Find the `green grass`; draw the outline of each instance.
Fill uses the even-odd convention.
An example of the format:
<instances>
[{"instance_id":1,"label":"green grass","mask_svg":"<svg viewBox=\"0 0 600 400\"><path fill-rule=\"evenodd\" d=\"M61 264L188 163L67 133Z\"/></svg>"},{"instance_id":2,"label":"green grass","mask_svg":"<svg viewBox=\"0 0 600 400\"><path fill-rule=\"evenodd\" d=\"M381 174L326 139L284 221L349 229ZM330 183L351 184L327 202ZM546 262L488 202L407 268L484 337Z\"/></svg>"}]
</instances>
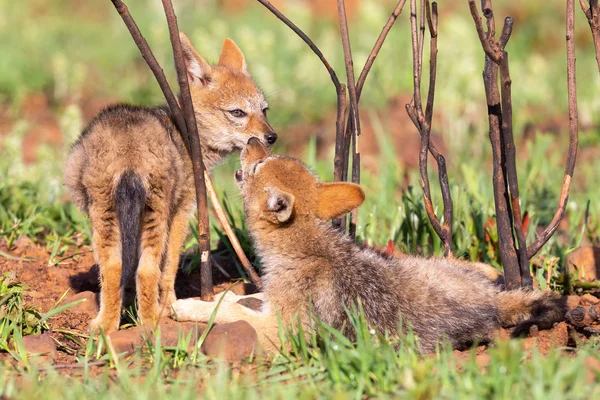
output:
<instances>
[{"instance_id":1,"label":"green grass","mask_svg":"<svg viewBox=\"0 0 600 400\"><path fill-rule=\"evenodd\" d=\"M236 366L203 356L182 336L175 347L160 346L160 331L154 343L149 342L133 356L125 357L103 352L103 337L97 342L90 341L78 356L76 376L68 377L53 368L39 369L34 362L30 367L18 370L0 366L1 394L12 398L33 398L41 396L48 399L109 398L197 398L198 394L207 399L303 398L307 399L392 398L429 399L459 398L476 399L485 398L512 399L517 392L519 397L535 399L559 398L580 399L594 398L600 394L600 386L589 383L600 378L599 372L583 373L591 359L600 362L598 342L594 340L579 348L576 354L569 355L570 350L557 348L543 356L536 351L522 351L519 341L501 341L489 348L486 366L479 365L475 349L470 354L469 359L460 361L451 350L444 348L432 355L422 356L415 352L415 339L409 332L405 337L394 339L383 337L371 331L357 314L353 314L353 323L357 329L357 343L350 343L343 335L322 323L317 324L321 336L286 333L287 343L283 350L269 358L253 357ZM92 364L104 360L103 372L92 372Z\"/></svg>"}]
</instances>

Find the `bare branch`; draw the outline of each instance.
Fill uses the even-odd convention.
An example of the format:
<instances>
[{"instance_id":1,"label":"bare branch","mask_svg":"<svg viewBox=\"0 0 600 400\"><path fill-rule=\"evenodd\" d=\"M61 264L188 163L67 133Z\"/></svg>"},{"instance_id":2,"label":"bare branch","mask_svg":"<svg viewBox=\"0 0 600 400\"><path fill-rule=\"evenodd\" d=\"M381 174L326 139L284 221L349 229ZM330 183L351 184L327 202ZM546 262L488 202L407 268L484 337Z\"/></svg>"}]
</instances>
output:
<instances>
[{"instance_id":1,"label":"bare branch","mask_svg":"<svg viewBox=\"0 0 600 400\"><path fill-rule=\"evenodd\" d=\"M523 236L518 195L518 188L514 155L514 141L512 137L512 112L510 94L511 83L508 68L508 55L503 49L510 36L512 28L512 19L506 19L501 37L502 45L495 38L495 23L491 0L482 0L482 7L487 20L488 32L484 33L479 14L473 0L469 0L469 5L476 29L485 54L485 60L483 76L488 112L489 133L493 159L493 184L499 248L500 257L504 270L507 288L512 289L521 287L522 277L527 261L520 263L516 251L515 239L513 235L513 217L518 227L517 235ZM500 65L503 83L502 90L502 108L500 102L500 95L498 87L498 65ZM515 202L510 203L508 185L509 181L513 190L512 194L517 196ZM520 240L521 255L523 259L525 245L524 240ZM518 207L511 216L511 205L516 203ZM512 154L507 155L507 151ZM529 272L527 267L527 277Z\"/></svg>"},{"instance_id":2,"label":"bare branch","mask_svg":"<svg viewBox=\"0 0 600 400\"><path fill-rule=\"evenodd\" d=\"M111 0L114 6L123 20L140 52L146 62L153 73L157 81L166 100L170 110L175 120L178 129L183 133L187 130L184 118L176 99L170 87L162 69L158 63L147 43L129 12L127 6L120 0ZM186 136L183 141L188 145Z\"/></svg>"},{"instance_id":3,"label":"bare branch","mask_svg":"<svg viewBox=\"0 0 600 400\"><path fill-rule=\"evenodd\" d=\"M518 244L518 257L521 279L521 286L528 288L532 287L532 280L529 269L529 265L527 254L525 233L523 229L522 218L519 195L518 177L516 167L515 146L513 134L512 119L512 110L511 87L512 83L509 71L509 58L508 53L503 50L503 56L500 65L501 94L502 110L502 130L505 157L506 173L511 201L512 217ZM505 18L505 27L512 24L512 18Z\"/></svg>"},{"instance_id":4,"label":"bare branch","mask_svg":"<svg viewBox=\"0 0 600 400\"><path fill-rule=\"evenodd\" d=\"M130 14L126 5L121 0L112 0L113 4L125 23L143 57L152 71L164 95L178 130L183 139L193 164L199 217L198 230L200 235L199 240L199 247L204 265L201 269L201 277L202 281L201 288L203 298L208 299L212 294L212 272L210 268L210 242L208 234L208 217L207 204L202 172L204 168L202 161L196 124L194 118L192 128L188 129L187 115L182 112L161 68ZM187 74L185 74L186 83L183 87L180 80L180 90L183 96L187 87ZM175 21L174 31L177 35L176 40L179 44L178 30ZM173 25L173 20L167 17L171 32ZM196 131L194 143L194 134L190 135L190 130ZM175 53L176 63L178 58ZM187 92L189 97L189 88ZM185 99L183 101L185 107Z\"/></svg>"},{"instance_id":5,"label":"bare branch","mask_svg":"<svg viewBox=\"0 0 600 400\"><path fill-rule=\"evenodd\" d=\"M576 89L575 48L574 37L574 0L567 0L566 13L567 74L569 115L569 145L568 154L558 207L549 225L543 232L527 249L527 255L529 258L533 257L555 232L559 225L564 215L567 203L570 186L574 171L577 154L578 142L578 119Z\"/></svg>"},{"instance_id":6,"label":"bare branch","mask_svg":"<svg viewBox=\"0 0 600 400\"><path fill-rule=\"evenodd\" d=\"M332 81L338 91L340 87L340 82L335 72L323 54L320 50L314 43L303 31L284 15L274 6L267 0L256 0L260 3L265 7L300 37L311 49L319 58L329 73Z\"/></svg>"},{"instance_id":7,"label":"bare branch","mask_svg":"<svg viewBox=\"0 0 600 400\"><path fill-rule=\"evenodd\" d=\"M363 86L374 62L390 30L404 7L406 0L400 0L393 11L378 37L372 50L370 53L360 74L356 85L357 97L359 100Z\"/></svg>"},{"instance_id":8,"label":"bare branch","mask_svg":"<svg viewBox=\"0 0 600 400\"><path fill-rule=\"evenodd\" d=\"M498 52L493 49L490 41L493 40L493 36L490 35L493 34L493 24L489 24L488 38L483 30L482 22L480 17L474 0L468 0L471 13L472 17L474 21L477 33L483 48L487 56L491 58L494 62L499 63L501 56Z\"/></svg>"},{"instance_id":9,"label":"bare branch","mask_svg":"<svg viewBox=\"0 0 600 400\"><path fill-rule=\"evenodd\" d=\"M199 247L201 258L200 270L201 278L201 297L205 300L211 299L214 293L213 286L212 271L210 259L210 232L206 186L204 178L205 167L203 161L200 143L192 100L189 88L188 77L180 41L177 19L170 0L162 0L164 10L168 25L175 63L185 119L196 192L198 221Z\"/></svg>"},{"instance_id":10,"label":"bare branch","mask_svg":"<svg viewBox=\"0 0 600 400\"><path fill-rule=\"evenodd\" d=\"M358 106L358 101L351 48L344 0L337 0L338 13L339 17L341 39L344 53L344 57L347 77L347 85L349 96L350 105L349 116L349 124L352 129L352 147L353 151L352 180L355 183L360 183L360 151L358 145L358 137L360 134L360 122ZM355 223L357 210L352 211L352 216L349 233L351 237L355 238L355 233L356 227Z\"/></svg>"},{"instance_id":11,"label":"bare branch","mask_svg":"<svg viewBox=\"0 0 600 400\"><path fill-rule=\"evenodd\" d=\"M592 33L593 41L595 49L596 57L599 72L600 74L600 9L598 0L589 0L589 7L585 2L585 0L579 0L580 5L583 12L587 19Z\"/></svg>"},{"instance_id":12,"label":"bare branch","mask_svg":"<svg viewBox=\"0 0 600 400\"><path fill-rule=\"evenodd\" d=\"M224 231L229 239L231 244L247 274L258 289L262 291L262 283L260 278L254 269L244 252L241 245L230 224L217 196L215 189L209 174L204 170L204 176L208 193L210 197L212 205Z\"/></svg>"},{"instance_id":13,"label":"bare branch","mask_svg":"<svg viewBox=\"0 0 600 400\"><path fill-rule=\"evenodd\" d=\"M499 46L503 51L507 43L511 36L513 27L514 19L510 17L506 17L505 20L501 36L499 40Z\"/></svg>"},{"instance_id":14,"label":"bare branch","mask_svg":"<svg viewBox=\"0 0 600 400\"><path fill-rule=\"evenodd\" d=\"M492 8L492 4L491 0L481 0L482 13L486 19L487 29L487 39L495 39L496 34L495 31L495 22L494 13Z\"/></svg>"},{"instance_id":15,"label":"bare branch","mask_svg":"<svg viewBox=\"0 0 600 400\"><path fill-rule=\"evenodd\" d=\"M334 163L334 181L347 181L350 145L350 139L352 135L353 128L350 119L344 128L342 120L346 111L345 86L341 84L342 90L338 92L338 111L336 123L336 149ZM377 39L373 48L370 53L360 74L356 84L356 93L357 103L359 102L363 87L368 75L377 56L391 28L402 10L406 0L399 0L395 8L388 19ZM343 231L345 230L345 219L341 218L333 219L333 225ZM357 160L353 155L353 164L355 160L358 167L360 163L359 156ZM341 127L343 135L338 132ZM352 172L355 177L357 172Z\"/></svg>"},{"instance_id":16,"label":"bare branch","mask_svg":"<svg viewBox=\"0 0 600 400\"><path fill-rule=\"evenodd\" d=\"M432 14L429 0L425 1L427 12L427 17L430 35L431 35L430 46L430 65L429 84L428 93L425 116L428 127L431 127L432 120L436 78L437 70L437 15L438 17L437 8L437 3L433 2L433 16Z\"/></svg>"},{"instance_id":17,"label":"bare branch","mask_svg":"<svg viewBox=\"0 0 600 400\"><path fill-rule=\"evenodd\" d=\"M430 138L434 99L436 73L437 67L437 3L433 3L432 11L428 0L421 2L422 10L426 9L427 23L430 33L430 80L429 84L426 115L423 114L420 92L421 75L419 71L420 65L419 61L421 48L417 37L416 0L411 0L411 30L413 65L413 76L414 92L412 104L406 104L407 113L421 136L421 142L419 154L419 167L426 211L433 228L443 243L445 255L448 256L452 254L452 236L451 232L452 222L452 211L453 207L449 187L445 161L443 157L431 142ZM442 225L435 214L432 203L427 168L427 161L428 149L434 156L438 165L438 171L444 206L444 224ZM425 12L421 13L425 17ZM424 21L421 22L424 27Z\"/></svg>"}]
</instances>

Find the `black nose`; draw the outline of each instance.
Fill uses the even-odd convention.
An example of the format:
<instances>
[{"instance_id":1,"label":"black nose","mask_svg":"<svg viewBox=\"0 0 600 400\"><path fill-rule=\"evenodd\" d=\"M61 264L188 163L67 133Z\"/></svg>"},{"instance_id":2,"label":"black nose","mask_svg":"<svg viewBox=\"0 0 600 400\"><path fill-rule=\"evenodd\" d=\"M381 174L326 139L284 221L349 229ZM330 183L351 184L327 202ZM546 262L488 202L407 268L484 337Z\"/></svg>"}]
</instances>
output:
<instances>
[{"instance_id":1,"label":"black nose","mask_svg":"<svg viewBox=\"0 0 600 400\"><path fill-rule=\"evenodd\" d=\"M266 142L271 145L274 144L278 137L278 136L275 132L271 132L265 135Z\"/></svg>"}]
</instances>

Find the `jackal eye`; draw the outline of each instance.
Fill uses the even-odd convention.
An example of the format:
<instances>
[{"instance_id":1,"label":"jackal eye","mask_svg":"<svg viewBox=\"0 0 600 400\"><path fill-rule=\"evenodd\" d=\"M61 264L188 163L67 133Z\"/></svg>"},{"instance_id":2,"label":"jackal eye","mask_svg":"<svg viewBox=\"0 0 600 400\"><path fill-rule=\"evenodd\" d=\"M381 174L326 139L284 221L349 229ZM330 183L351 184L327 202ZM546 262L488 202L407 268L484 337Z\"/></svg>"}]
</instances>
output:
<instances>
[{"instance_id":1,"label":"jackal eye","mask_svg":"<svg viewBox=\"0 0 600 400\"><path fill-rule=\"evenodd\" d=\"M241 118L246 116L247 114L243 111L239 109L235 109L228 112L233 116L237 118Z\"/></svg>"},{"instance_id":2,"label":"jackal eye","mask_svg":"<svg viewBox=\"0 0 600 400\"><path fill-rule=\"evenodd\" d=\"M268 107L263 109L262 108L262 112L265 117L267 116L267 112L269 109Z\"/></svg>"}]
</instances>

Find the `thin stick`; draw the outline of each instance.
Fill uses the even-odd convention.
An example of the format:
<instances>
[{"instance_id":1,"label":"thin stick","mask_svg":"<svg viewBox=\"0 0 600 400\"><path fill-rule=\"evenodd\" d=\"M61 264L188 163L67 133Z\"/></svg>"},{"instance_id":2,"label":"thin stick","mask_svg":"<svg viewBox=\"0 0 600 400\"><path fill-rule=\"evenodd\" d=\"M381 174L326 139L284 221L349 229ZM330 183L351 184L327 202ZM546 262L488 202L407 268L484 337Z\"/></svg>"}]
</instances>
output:
<instances>
[{"instance_id":1,"label":"thin stick","mask_svg":"<svg viewBox=\"0 0 600 400\"><path fill-rule=\"evenodd\" d=\"M199 146L194 146L194 138L199 142L198 135L189 135L188 124L185 119L188 116L183 114L161 68L130 14L126 5L120 0L111 0L116 9L122 18L139 50L153 73L164 95L179 132L181 134L193 164L194 170L194 179L196 186L196 190L199 220L198 227L200 235L199 242L199 246L201 253L201 259L206 261L200 266L204 265L204 274L201 273L204 290L203 298L207 299L212 291L212 276L211 271L207 273L207 269L206 264L210 264L210 253L206 253L207 249L210 251L210 244L208 234L208 224L207 220L208 216L206 198L206 194L202 195L203 190L202 188L203 176L201 172L203 169L203 164L198 165L198 158L194 156L194 147L198 147L198 151L201 152ZM176 30L177 38L177 43L179 43L178 29ZM194 122L191 129L197 130ZM201 168L199 175L195 170ZM199 221L202 219L206 220L204 224ZM185 78L187 81L187 73L185 73ZM181 90L183 96L185 91ZM175 59L177 63L177 55Z\"/></svg>"},{"instance_id":2,"label":"thin stick","mask_svg":"<svg viewBox=\"0 0 600 400\"><path fill-rule=\"evenodd\" d=\"M238 257L247 274L258 289L262 291L262 283L260 278L245 254L239 241L233 230L221 205L209 174L204 170L204 177L206 184L207 191L209 195L214 209L219 221Z\"/></svg>"},{"instance_id":3,"label":"thin stick","mask_svg":"<svg viewBox=\"0 0 600 400\"><path fill-rule=\"evenodd\" d=\"M347 79L347 85L349 96L350 107L349 116L349 123L352 128L352 146L353 152L352 175L352 180L355 184L360 182L360 151L358 143L358 138L360 135L360 123L356 85L351 48L344 0L337 0L338 13L340 26L340 31L344 55ZM352 215L349 233L352 238L355 238L356 230L357 209L352 211Z\"/></svg>"},{"instance_id":4,"label":"thin stick","mask_svg":"<svg viewBox=\"0 0 600 400\"><path fill-rule=\"evenodd\" d=\"M549 225L543 232L527 249L527 255L529 258L533 257L555 232L559 225L564 215L567 203L570 186L574 171L577 154L578 144L578 119L576 89L576 80L574 30L574 0L567 0L566 13L567 74L569 115L569 143L568 154L558 207Z\"/></svg>"},{"instance_id":5,"label":"thin stick","mask_svg":"<svg viewBox=\"0 0 600 400\"><path fill-rule=\"evenodd\" d=\"M340 88L337 92L337 100L336 133L334 164L334 181L337 182L344 181L344 166L346 165L345 170L347 173L347 165L348 151L345 150L346 135L350 136L350 132L346 132L344 123L346 110L346 86L341 83ZM345 232L345 218L334 218L332 222L333 227Z\"/></svg>"},{"instance_id":6,"label":"thin stick","mask_svg":"<svg viewBox=\"0 0 600 400\"><path fill-rule=\"evenodd\" d=\"M360 74L356 85L357 99L359 100L361 95L362 89L373 64L388 34L396 20L400 14L407 0L400 0L397 4L383 28L377 39L373 48L370 53Z\"/></svg>"},{"instance_id":7,"label":"thin stick","mask_svg":"<svg viewBox=\"0 0 600 400\"><path fill-rule=\"evenodd\" d=\"M334 181L345 181L347 177L349 154L349 138L350 134L345 135L344 123L346 108L346 86L340 82L335 72L321 51L311 39L296 25L267 0L256 0L261 4L299 36L319 58L327 70L334 85L337 97L336 137L334 161ZM345 224L341 218L337 218L332 221L334 227L345 230Z\"/></svg>"},{"instance_id":8,"label":"thin stick","mask_svg":"<svg viewBox=\"0 0 600 400\"><path fill-rule=\"evenodd\" d=\"M579 0L580 5L582 10L586 17L592 33L593 41L595 50L599 73L600 73L600 9L598 0L589 0L589 6L585 4L585 0Z\"/></svg>"},{"instance_id":9,"label":"thin stick","mask_svg":"<svg viewBox=\"0 0 600 400\"><path fill-rule=\"evenodd\" d=\"M164 74L163 70L158 63L147 43L129 12L127 6L120 0L111 0L114 6L123 20L140 52L146 62L153 73L157 81L166 100L172 115L173 115L178 129L183 133L186 129L185 119L182 112Z\"/></svg>"},{"instance_id":10,"label":"thin stick","mask_svg":"<svg viewBox=\"0 0 600 400\"><path fill-rule=\"evenodd\" d=\"M522 218L519 195L518 177L516 167L516 161L515 144L513 135L512 118L511 80L509 70L509 58L508 54L504 49L512 33L513 19L507 16L504 23L499 46L503 54L500 63L501 97L502 111L501 130L503 138L506 171L505 175L508 183L512 215L518 246L518 258L521 280L521 286L527 288L531 288L533 283L529 269L529 262L527 256L525 233L523 229ZM493 13L490 5L489 11Z\"/></svg>"},{"instance_id":11,"label":"thin stick","mask_svg":"<svg viewBox=\"0 0 600 400\"><path fill-rule=\"evenodd\" d=\"M482 22L480 17L474 0L468 0L471 13L473 20L474 20L477 33L483 48L487 56L491 58L495 63L499 63L501 55L496 51L492 48L490 40L494 39L494 33L495 33L493 21L493 13L489 14L488 34L487 37L483 30Z\"/></svg>"},{"instance_id":12,"label":"thin stick","mask_svg":"<svg viewBox=\"0 0 600 400\"><path fill-rule=\"evenodd\" d=\"M210 233L208 207L204 174L205 170L192 100L189 88L188 77L180 41L177 19L172 6L171 0L162 0L164 10L168 25L175 63L186 124L195 184L198 214L199 249L201 256L200 264L201 286L201 299L206 300L211 300L214 294L212 272L210 257Z\"/></svg>"},{"instance_id":13,"label":"thin stick","mask_svg":"<svg viewBox=\"0 0 600 400\"><path fill-rule=\"evenodd\" d=\"M510 81L508 74L508 64L503 62L503 58L506 54L495 39L495 22L490 0L483 0L482 4L487 22L488 31L484 34L482 23L475 4L473 0L469 0L469 6L479 39L485 54L485 60L483 76L488 112L489 133L493 159L493 184L500 258L504 269L507 288L514 289L521 287L521 269L514 240L511 213L511 206L507 184L507 176L505 154L505 146L509 146L502 134L501 126L507 129L509 122L503 119L509 117L503 115L504 110L500 104L500 96L498 86L498 64L503 65L507 85L503 87L504 92L503 101L506 106L510 101L509 97ZM508 23L505 27L504 34L504 45L508 41L512 24ZM510 147L514 147L514 143Z\"/></svg>"},{"instance_id":14,"label":"thin stick","mask_svg":"<svg viewBox=\"0 0 600 400\"><path fill-rule=\"evenodd\" d=\"M413 102L406 105L407 112L421 136L421 141L419 155L419 167L421 178L421 184L424 196L425 208L433 228L443 243L445 256L452 256L452 235L451 231L453 206L449 188L445 159L433 145L430 139L434 100L436 74L437 68L437 24L438 20L437 3L433 2L433 7L431 7L428 0L421 2L422 17L426 9L427 24L430 34L430 77L426 110L425 115L423 112L420 93L422 58L421 52L422 48L418 37L417 28L416 0L411 0L411 31L413 62L413 83L414 87ZM435 214L432 203L427 168L427 160L428 150L433 154L438 166L438 172L444 207L444 224L442 225ZM424 26L424 21L421 21L421 26Z\"/></svg>"},{"instance_id":15,"label":"thin stick","mask_svg":"<svg viewBox=\"0 0 600 400\"><path fill-rule=\"evenodd\" d=\"M379 35L363 67L356 84L356 93L357 103L359 102L364 84L378 54L388 34L396 20L400 14L407 0L399 0ZM353 130L350 119L343 131L345 135L336 135L336 150L334 176L334 181L347 181L348 166L350 145L350 140ZM339 129L340 115L343 116L346 110L345 95L344 90L344 100L342 108L338 107L338 118L335 126ZM345 231L345 218L339 218L334 220L334 227L338 227L340 230ZM356 165L360 165L360 156L356 161ZM338 106L341 104L338 92ZM338 152L338 146L342 147ZM340 126L343 128L343 121ZM337 141L341 136L342 140ZM345 158L341 157L345 154Z\"/></svg>"}]
</instances>

